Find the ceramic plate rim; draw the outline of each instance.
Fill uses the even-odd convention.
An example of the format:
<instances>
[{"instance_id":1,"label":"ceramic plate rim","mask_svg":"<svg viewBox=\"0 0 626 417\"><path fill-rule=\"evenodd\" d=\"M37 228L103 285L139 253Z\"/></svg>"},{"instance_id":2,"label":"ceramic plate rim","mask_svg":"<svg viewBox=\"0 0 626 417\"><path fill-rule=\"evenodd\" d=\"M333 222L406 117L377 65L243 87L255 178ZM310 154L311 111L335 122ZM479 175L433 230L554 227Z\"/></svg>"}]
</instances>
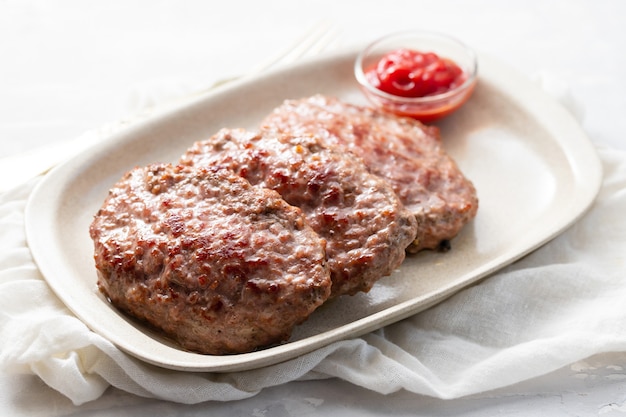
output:
<instances>
[{"instance_id":1,"label":"ceramic plate rim","mask_svg":"<svg viewBox=\"0 0 626 417\"><path fill-rule=\"evenodd\" d=\"M517 102L525 104L525 109L549 128L567 134L569 142L556 138L557 143L565 150L570 162L580 168L585 165L584 173L577 171L580 196L577 205L568 211L568 215L546 232L542 239L524 243L516 253L505 253L498 259L493 259L468 276L460 276L455 283L437 293L398 304L393 307L319 335L251 353L223 356L198 355L161 344L150 346L149 335L143 340L125 341L116 336L115 330L91 317L85 306L76 305L72 300L81 294L69 294L72 290L63 287L77 277L64 277L58 259L53 259L56 250L49 248L50 241L55 242L59 237L49 235L59 201L59 196L72 179L70 174L76 166L89 163L98 153L110 147L118 146L129 133L125 131L73 158L52 170L37 184L28 201L25 214L25 224L27 240L35 261L49 285L66 306L92 329L114 343L124 351L150 364L175 370L224 372L248 370L281 362L292 359L348 337L355 337L407 317L433 305L516 260L552 239L574 222L588 210L600 189L602 174L601 164L593 146L573 117L549 96L533 86L530 82L488 55L479 53L480 74L502 89L502 93L514 94ZM219 95L240 94L242 87L255 82L266 82L289 71L298 71L310 66L328 64L356 56L355 49L312 60L254 78L245 80L207 94L196 101L156 115L147 121L184 114L187 108ZM45 210L52 200L55 210ZM551 114L550 118L546 118L541 114ZM532 104L533 109L528 109L528 104Z\"/></svg>"}]
</instances>

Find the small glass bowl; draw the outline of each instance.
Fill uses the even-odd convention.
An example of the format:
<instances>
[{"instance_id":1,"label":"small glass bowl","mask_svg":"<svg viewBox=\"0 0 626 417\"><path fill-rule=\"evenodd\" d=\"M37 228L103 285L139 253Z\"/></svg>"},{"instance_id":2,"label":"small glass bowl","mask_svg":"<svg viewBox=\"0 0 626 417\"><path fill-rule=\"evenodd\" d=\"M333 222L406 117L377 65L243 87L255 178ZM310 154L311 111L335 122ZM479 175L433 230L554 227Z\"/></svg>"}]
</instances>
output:
<instances>
[{"instance_id":1,"label":"small glass bowl","mask_svg":"<svg viewBox=\"0 0 626 417\"><path fill-rule=\"evenodd\" d=\"M407 31L388 35L372 43L359 53L355 61L354 70L356 78L363 92L372 103L386 111L402 116L409 116L425 123L432 122L450 114L464 104L471 95L477 80L478 63L476 55L473 50L454 38L439 33L419 31ZM464 83L441 94L422 97L405 97L389 94L371 85L366 78L365 72L379 61L385 54L401 48L406 48L424 52L432 52L443 58L451 59L464 71L467 77Z\"/></svg>"}]
</instances>

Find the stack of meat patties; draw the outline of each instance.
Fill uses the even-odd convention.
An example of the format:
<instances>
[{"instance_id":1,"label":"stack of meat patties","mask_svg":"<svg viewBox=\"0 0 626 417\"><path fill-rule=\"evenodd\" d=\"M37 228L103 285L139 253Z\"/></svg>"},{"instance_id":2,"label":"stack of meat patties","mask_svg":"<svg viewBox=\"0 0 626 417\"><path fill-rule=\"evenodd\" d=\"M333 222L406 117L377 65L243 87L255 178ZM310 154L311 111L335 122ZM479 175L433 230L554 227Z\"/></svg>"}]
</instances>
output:
<instances>
[{"instance_id":1,"label":"stack of meat patties","mask_svg":"<svg viewBox=\"0 0 626 417\"><path fill-rule=\"evenodd\" d=\"M427 249L448 250L451 240L477 213L478 201L475 188L444 150L437 129L408 118L403 118L320 95L284 102L263 120L256 131L226 128L190 147L177 164L158 163L130 170L112 189L89 227L94 244L99 288L116 307L158 328L186 350L216 355L248 352L287 341L294 327L330 298L370 291L376 281L398 269L407 254Z\"/></svg>"}]
</instances>

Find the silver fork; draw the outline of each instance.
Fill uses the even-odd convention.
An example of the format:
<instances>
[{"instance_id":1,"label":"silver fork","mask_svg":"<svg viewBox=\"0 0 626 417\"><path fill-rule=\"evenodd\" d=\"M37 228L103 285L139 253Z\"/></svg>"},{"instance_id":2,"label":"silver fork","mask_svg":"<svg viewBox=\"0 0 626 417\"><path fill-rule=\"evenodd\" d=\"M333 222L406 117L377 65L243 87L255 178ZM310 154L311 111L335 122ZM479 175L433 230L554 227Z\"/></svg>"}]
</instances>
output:
<instances>
[{"instance_id":1,"label":"silver fork","mask_svg":"<svg viewBox=\"0 0 626 417\"><path fill-rule=\"evenodd\" d=\"M144 119L153 113L154 109L136 114L129 120L117 121L86 132L78 138L35 149L21 154L0 159L0 193L7 191L39 175L45 174L52 168L61 162L75 155L129 125ZM328 48L337 38L336 31L329 22L324 21L318 23L309 29L286 48L253 67L243 75L219 80L207 88L173 102L166 103L160 107L176 104L192 99L213 89L243 78L253 76L269 69L287 65L301 59L314 56Z\"/></svg>"},{"instance_id":2,"label":"silver fork","mask_svg":"<svg viewBox=\"0 0 626 417\"><path fill-rule=\"evenodd\" d=\"M245 74L241 76L222 79L214 83L211 87L214 88L236 80L264 72L272 68L284 66L305 58L317 55L331 45L337 38L337 34L335 29L328 21L322 21L312 27L290 45L286 48L271 56L266 60L255 65Z\"/></svg>"}]
</instances>

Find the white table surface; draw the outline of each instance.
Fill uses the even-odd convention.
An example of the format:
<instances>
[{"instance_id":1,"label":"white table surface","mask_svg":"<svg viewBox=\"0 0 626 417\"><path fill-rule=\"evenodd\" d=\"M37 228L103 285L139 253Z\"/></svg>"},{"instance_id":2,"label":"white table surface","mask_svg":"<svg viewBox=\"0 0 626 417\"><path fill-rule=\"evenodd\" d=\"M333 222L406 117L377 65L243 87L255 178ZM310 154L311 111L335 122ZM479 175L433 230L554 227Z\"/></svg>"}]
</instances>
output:
<instances>
[{"instance_id":1,"label":"white table surface","mask_svg":"<svg viewBox=\"0 0 626 417\"><path fill-rule=\"evenodd\" d=\"M530 78L544 77L569 88L572 100L582 105L582 124L593 142L626 150L626 2L618 0L527 0L523 2L430 0L339 2L335 0L299 1L230 1L222 3L202 1L25 1L0 1L0 157L17 157L21 153L79 137L82 132L132 115L146 100L147 93L157 90L162 94L201 87L219 78L244 73L246 69L289 44L317 22L326 22L338 32L331 48L340 48L368 42L383 34L402 29L430 29L452 34L475 48L494 56ZM337 380L292 383L266 390L251 399L229 403L211 403L189 406L143 399L110 388L101 399L78 407L34 377L0 374L0 416L55 416L162 415L298 416L315 415L336 416L431 416L626 415L626 352L596 356L536 379L467 398L442 400L402 392L383 396Z\"/></svg>"}]
</instances>

